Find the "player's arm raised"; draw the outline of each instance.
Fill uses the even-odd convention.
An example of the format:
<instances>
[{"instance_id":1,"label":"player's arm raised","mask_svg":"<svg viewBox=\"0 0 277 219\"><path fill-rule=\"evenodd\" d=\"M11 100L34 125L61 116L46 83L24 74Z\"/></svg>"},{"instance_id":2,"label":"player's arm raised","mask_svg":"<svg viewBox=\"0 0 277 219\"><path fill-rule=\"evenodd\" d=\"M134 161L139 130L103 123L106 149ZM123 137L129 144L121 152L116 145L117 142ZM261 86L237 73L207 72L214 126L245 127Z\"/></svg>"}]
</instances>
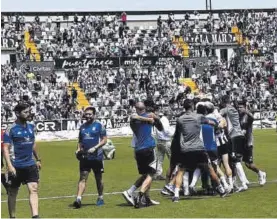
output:
<instances>
[{"instance_id":1,"label":"player's arm raised","mask_svg":"<svg viewBox=\"0 0 277 219\"><path fill-rule=\"evenodd\" d=\"M160 117L159 117L155 114L153 113L148 114L149 117L154 119L154 126L160 131L164 131L164 128L162 122L160 121Z\"/></svg>"},{"instance_id":2,"label":"player's arm raised","mask_svg":"<svg viewBox=\"0 0 277 219\"><path fill-rule=\"evenodd\" d=\"M202 117L201 120L201 124L207 124L213 126L218 126L218 123L216 121L209 119L208 119L204 117Z\"/></svg>"},{"instance_id":3,"label":"player's arm raised","mask_svg":"<svg viewBox=\"0 0 277 219\"><path fill-rule=\"evenodd\" d=\"M136 115L131 115L131 119L136 120L143 121L144 122L148 122L152 124L154 123L154 119L153 118L149 118Z\"/></svg>"}]
</instances>

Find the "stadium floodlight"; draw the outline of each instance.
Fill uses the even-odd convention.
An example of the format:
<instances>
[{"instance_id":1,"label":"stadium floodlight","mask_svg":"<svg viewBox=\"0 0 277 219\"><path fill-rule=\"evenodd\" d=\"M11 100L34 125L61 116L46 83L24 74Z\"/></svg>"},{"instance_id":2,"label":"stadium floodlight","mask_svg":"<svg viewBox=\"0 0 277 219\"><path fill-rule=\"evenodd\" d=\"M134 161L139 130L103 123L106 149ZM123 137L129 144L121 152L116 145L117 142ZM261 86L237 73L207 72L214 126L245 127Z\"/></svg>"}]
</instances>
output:
<instances>
[{"instance_id":1,"label":"stadium floodlight","mask_svg":"<svg viewBox=\"0 0 277 219\"><path fill-rule=\"evenodd\" d=\"M212 0L206 0L206 10L212 10Z\"/></svg>"}]
</instances>

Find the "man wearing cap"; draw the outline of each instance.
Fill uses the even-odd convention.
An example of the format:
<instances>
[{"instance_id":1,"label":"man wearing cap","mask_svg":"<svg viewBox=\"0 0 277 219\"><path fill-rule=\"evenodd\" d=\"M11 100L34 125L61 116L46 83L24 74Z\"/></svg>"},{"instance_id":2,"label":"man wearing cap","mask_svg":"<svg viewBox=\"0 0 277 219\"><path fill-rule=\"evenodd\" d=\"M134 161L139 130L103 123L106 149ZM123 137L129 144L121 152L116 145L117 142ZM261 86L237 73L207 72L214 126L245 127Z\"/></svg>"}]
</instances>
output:
<instances>
[{"instance_id":1,"label":"man wearing cap","mask_svg":"<svg viewBox=\"0 0 277 219\"><path fill-rule=\"evenodd\" d=\"M99 122L95 120L96 109L93 107L87 107L84 112L85 117L87 121L80 127L79 134L79 142L77 146L76 156L79 161L80 178L78 185L77 197L73 205L76 209L81 207L81 199L86 187L86 182L91 169L94 173L98 192L98 198L96 204L98 206L104 205L103 194L103 190L102 173L104 172L103 161L103 151L102 147L107 143L107 138L106 131L103 125Z\"/></svg>"},{"instance_id":2,"label":"man wearing cap","mask_svg":"<svg viewBox=\"0 0 277 219\"><path fill-rule=\"evenodd\" d=\"M171 144L171 138L173 134L170 131L170 125L169 121L167 117L167 112L165 111L164 113L162 112L159 113L160 118L160 122L162 123L164 129L163 131L159 131L156 127L155 129L155 133L157 142L157 172L155 177L154 178L154 179L159 180L165 180L165 177L162 176L163 168L163 163L165 155L165 153L170 161L171 153L171 148L170 150Z\"/></svg>"}]
</instances>

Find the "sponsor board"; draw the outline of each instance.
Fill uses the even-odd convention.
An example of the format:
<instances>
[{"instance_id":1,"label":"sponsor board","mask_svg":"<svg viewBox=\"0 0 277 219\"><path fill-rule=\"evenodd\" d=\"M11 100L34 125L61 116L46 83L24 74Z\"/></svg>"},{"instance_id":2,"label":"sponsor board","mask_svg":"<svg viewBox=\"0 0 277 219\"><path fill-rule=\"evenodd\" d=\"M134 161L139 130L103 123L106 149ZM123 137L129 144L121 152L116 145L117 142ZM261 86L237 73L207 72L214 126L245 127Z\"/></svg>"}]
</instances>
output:
<instances>
[{"instance_id":1,"label":"sponsor board","mask_svg":"<svg viewBox=\"0 0 277 219\"><path fill-rule=\"evenodd\" d=\"M54 70L54 62L18 62L16 63L16 67L18 70L19 68L22 73L27 72L30 67L30 70L28 71L35 73L40 73L42 77L43 76L47 76L51 74Z\"/></svg>"}]
</instances>

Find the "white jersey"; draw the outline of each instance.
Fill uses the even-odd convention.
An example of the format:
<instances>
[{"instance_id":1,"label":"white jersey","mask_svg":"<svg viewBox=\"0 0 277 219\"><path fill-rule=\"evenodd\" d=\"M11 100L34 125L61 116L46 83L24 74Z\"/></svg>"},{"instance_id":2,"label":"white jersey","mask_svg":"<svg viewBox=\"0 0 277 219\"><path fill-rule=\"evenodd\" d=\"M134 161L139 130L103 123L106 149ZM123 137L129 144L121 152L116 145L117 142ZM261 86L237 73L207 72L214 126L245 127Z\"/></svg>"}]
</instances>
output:
<instances>
[{"instance_id":1,"label":"white jersey","mask_svg":"<svg viewBox=\"0 0 277 219\"><path fill-rule=\"evenodd\" d=\"M227 144L228 140L224 132L224 130L218 127L215 131L216 143L218 147L223 145L226 144ZM224 119L220 114L216 108L213 113L209 114L205 117L210 118L216 119L219 124L221 120Z\"/></svg>"},{"instance_id":2,"label":"white jersey","mask_svg":"<svg viewBox=\"0 0 277 219\"><path fill-rule=\"evenodd\" d=\"M167 117L166 116L162 116L160 119L161 122L163 126L164 130L163 131L159 131L156 127L155 129L155 133L157 140L170 141L172 136L173 136L173 133L170 132L170 123Z\"/></svg>"}]
</instances>

